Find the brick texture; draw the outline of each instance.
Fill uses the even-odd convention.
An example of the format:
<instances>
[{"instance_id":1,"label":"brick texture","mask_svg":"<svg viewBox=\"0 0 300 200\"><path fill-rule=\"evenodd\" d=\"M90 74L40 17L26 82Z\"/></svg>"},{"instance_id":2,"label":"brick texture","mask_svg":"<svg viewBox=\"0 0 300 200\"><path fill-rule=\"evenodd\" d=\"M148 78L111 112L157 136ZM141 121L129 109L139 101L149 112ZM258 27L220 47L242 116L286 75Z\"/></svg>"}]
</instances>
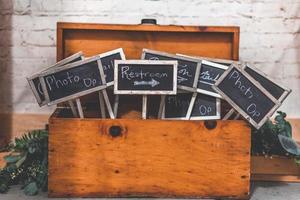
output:
<instances>
[{"instance_id":1,"label":"brick texture","mask_svg":"<svg viewBox=\"0 0 300 200\"><path fill-rule=\"evenodd\" d=\"M25 78L36 71L54 63L56 59L55 55L56 41L56 21L114 23L123 24L139 24L141 18L156 18L160 24L192 25L235 25L241 27L240 54L240 59L254 64L274 79L282 83L293 90L291 94L280 109L288 113L289 117L300 117L300 0L50 0L0 0L0 110L7 112L46 113L53 111L53 107L47 107L39 108L32 94Z\"/></svg>"}]
</instances>

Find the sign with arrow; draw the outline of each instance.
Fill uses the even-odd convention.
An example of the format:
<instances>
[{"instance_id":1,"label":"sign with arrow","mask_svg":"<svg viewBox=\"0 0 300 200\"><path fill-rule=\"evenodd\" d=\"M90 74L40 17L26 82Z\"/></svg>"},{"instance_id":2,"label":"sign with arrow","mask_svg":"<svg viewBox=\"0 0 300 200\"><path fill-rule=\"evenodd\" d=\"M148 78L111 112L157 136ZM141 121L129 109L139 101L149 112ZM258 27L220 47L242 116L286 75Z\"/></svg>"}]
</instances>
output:
<instances>
[{"instance_id":1,"label":"sign with arrow","mask_svg":"<svg viewBox=\"0 0 300 200\"><path fill-rule=\"evenodd\" d=\"M115 94L138 94L142 95L149 94L157 95L166 94L176 94L177 86L177 61L167 61L145 60L115 60L114 80L115 78L114 90Z\"/></svg>"}]
</instances>

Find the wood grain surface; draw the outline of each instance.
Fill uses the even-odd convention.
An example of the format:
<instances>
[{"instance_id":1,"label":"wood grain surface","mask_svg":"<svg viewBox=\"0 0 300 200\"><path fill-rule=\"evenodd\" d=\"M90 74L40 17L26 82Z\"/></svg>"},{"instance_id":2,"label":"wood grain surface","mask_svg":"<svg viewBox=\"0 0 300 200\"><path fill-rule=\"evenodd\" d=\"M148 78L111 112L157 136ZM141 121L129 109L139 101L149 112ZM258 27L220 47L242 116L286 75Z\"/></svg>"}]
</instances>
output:
<instances>
[{"instance_id":1,"label":"wood grain surface","mask_svg":"<svg viewBox=\"0 0 300 200\"><path fill-rule=\"evenodd\" d=\"M123 119L115 120L104 120L88 119L84 120L74 119L62 119L51 117L49 125L50 130L49 145L49 197L111 197L140 196L163 197L216 197L247 198L249 191L250 169L250 130L246 123L239 121L218 121L216 128L210 130L205 127L203 121L171 121ZM121 135L113 138L109 131L112 126L121 126Z\"/></svg>"},{"instance_id":2,"label":"wood grain surface","mask_svg":"<svg viewBox=\"0 0 300 200\"><path fill-rule=\"evenodd\" d=\"M251 159L251 180L258 181L271 181L292 182L300 182L300 168L295 162L293 158L284 157L280 156L265 157L261 156L252 156Z\"/></svg>"}]
</instances>

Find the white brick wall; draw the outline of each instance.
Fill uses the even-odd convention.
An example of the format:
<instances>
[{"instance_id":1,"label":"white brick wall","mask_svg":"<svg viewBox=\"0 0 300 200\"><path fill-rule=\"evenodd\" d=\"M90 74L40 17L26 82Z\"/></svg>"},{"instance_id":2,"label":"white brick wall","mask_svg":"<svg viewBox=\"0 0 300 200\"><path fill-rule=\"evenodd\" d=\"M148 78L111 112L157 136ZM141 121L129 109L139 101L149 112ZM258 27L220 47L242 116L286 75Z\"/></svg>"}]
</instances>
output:
<instances>
[{"instance_id":1,"label":"white brick wall","mask_svg":"<svg viewBox=\"0 0 300 200\"><path fill-rule=\"evenodd\" d=\"M254 63L273 78L283 83L292 89L292 93L280 109L287 112L290 117L300 117L300 0L0 0L0 110L32 113L49 112L54 108L39 108L26 82L25 77L38 70L55 62L56 42L55 30L57 21L138 24L141 18L156 18L160 24L195 25L236 25L241 27L240 50L240 59Z\"/></svg>"}]
</instances>

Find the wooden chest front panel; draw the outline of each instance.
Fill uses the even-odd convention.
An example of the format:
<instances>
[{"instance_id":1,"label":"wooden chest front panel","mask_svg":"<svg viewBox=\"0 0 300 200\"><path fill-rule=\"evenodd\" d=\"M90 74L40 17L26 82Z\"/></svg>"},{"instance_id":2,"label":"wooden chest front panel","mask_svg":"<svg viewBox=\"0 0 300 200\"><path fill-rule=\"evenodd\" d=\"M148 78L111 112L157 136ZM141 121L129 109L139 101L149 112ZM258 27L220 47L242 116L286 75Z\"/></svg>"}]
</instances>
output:
<instances>
[{"instance_id":1,"label":"wooden chest front panel","mask_svg":"<svg viewBox=\"0 0 300 200\"><path fill-rule=\"evenodd\" d=\"M216 128L210 130L205 127L203 121L170 121L148 120L135 120L121 119L117 120L75 119L67 119L51 118L49 125L50 132L49 141L49 197L81 197L143 196L160 197L218 197L247 198L249 192L250 166L250 128L242 121L218 121ZM111 126L121 126L122 136L112 137L109 130Z\"/></svg>"}]
</instances>

